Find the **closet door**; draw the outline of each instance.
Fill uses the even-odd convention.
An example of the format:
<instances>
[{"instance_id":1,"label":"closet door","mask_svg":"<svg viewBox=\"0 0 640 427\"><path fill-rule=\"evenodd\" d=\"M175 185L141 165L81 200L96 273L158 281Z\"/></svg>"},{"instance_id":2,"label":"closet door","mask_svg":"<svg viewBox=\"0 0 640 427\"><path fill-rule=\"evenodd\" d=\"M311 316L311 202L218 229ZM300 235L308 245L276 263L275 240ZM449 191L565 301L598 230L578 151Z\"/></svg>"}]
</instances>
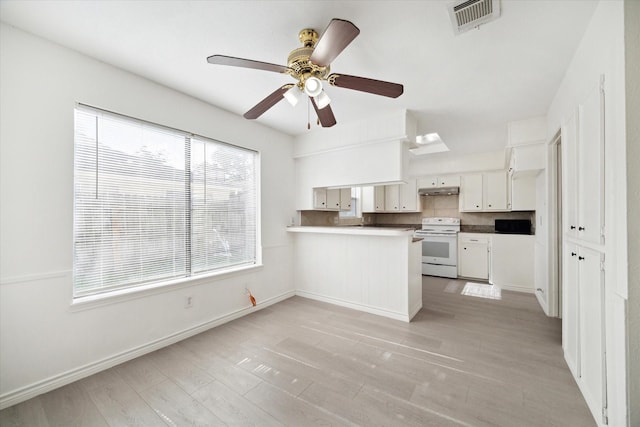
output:
<instances>
[{"instance_id":1,"label":"closet door","mask_svg":"<svg viewBox=\"0 0 640 427\"><path fill-rule=\"evenodd\" d=\"M577 212L578 204L578 188L577 183L578 179L577 164L577 152L578 134L577 111L565 123L562 129L562 145L563 149L562 158L562 180L564 184L563 193L563 223L564 227L563 232L570 237L577 237L578 229L578 216Z\"/></svg>"},{"instance_id":2,"label":"closet door","mask_svg":"<svg viewBox=\"0 0 640 427\"><path fill-rule=\"evenodd\" d=\"M575 378L580 378L581 374L580 371L579 332L579 309L578 305L579 301L578 260L578 247L574 244L569 243L565 245L564 256L563 279L563 304L562 321L563 347L565 359Z\"/></svg>"},{"instance_id":3,"label":"closet door","mask_svg":"<svg viewBox=\"0 0 640 427\"><path fill-rule=\"evenodd\" d=\"M601 269L602 253L580 246L578 254L579 298L579 317L580 377L585 398L591 408L603 408L604 344L603 334L604 330L604 304L603 273Z\"/></svg>"},{"instance_id":4,"label":"closet door","mask_svg":"<svg viewBox=\"0 0 640 427\"><path fill-rule=\"evenodd\" d=\"M603 223L604 169L604 150L603 97L600 84L591 90L586 98L579 106L580 118L579 117L578 153L578 238L596 244L601 244L601 231Z\"/></svg>"}]
</instances>

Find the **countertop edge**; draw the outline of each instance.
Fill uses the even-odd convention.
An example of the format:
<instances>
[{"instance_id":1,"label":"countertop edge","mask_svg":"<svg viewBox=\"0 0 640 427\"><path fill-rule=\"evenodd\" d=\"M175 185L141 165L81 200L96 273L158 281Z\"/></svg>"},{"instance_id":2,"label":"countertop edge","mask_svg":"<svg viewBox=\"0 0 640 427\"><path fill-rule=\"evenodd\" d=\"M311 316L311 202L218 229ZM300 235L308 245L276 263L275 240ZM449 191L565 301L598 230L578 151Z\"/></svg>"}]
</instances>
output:
<instances>
[{"instance_id":1,"label":"countertop edge","mask_svg":"<svg viewBox=\"0 0 640 427\"><path fill-rule=\"evenodd\" d=\"M287 232L298 233L334 234L353 235L389 236L392 237L413 237L414 231L413 229L406 228L391 228L371 227L349 226L338 226L334 227L328 226L287 226Z\"/></svg>"}]
</instances>

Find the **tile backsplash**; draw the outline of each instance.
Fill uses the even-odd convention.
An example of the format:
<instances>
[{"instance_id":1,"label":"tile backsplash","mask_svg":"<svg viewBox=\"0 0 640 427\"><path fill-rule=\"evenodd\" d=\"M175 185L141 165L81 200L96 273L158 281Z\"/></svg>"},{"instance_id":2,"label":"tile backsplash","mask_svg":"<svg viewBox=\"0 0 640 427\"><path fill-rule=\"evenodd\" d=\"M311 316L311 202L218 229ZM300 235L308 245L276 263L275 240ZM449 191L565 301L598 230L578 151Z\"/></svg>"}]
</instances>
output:
<instances>
[{"instance_id":1,"label":"tile backsplash","mask_svg":"<svg viewBox=\"0 0 640 427\"><path fill-rule=\"evenodd\" d=\"M358 224L373 225L419 225L423 217L453 217L460 218L463 225L489 226L493 227L495 219L531 219L532 226L535 227L535 211L511 212L459 212L459 195L443 195L441 196L421 196L422 209L420 213L386 213L364 214L364 218L339 218L338 212L306 211L301 211L300 225L316 226L354 225Z\"/></svg>"}]
</instances>

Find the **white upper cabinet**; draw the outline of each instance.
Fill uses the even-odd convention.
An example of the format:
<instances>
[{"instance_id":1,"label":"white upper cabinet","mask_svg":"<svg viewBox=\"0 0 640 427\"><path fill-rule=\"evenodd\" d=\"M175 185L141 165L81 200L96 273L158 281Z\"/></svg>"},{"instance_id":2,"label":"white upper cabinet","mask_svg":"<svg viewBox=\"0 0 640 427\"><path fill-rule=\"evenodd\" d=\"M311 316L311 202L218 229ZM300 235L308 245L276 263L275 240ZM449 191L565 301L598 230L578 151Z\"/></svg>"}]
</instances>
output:
<instances>
[{"instance_id":1,"label":"white upper cabinet","mask_svg":"<svg viewBox=\"0 0 640 427\"><path fill-rule=\"evenodd\" d=\"M385 193L386 191L385 186L375 186L374 189L374 211L377 212L384 212L385 210Z\"/></svg>"},{"instance_id":2,"label":"white upper cabinet","mask_svg":"<svg viewBox=\"0 0 640 427\"><path fill-rule=\"evenodd\" d=\"M506 174L503 170L498 172L492 172L483 174L483 209L489 211L503 211L508 210L507 201L507 185Z\"/></svg>"},{"instance_id":3,"label":"white upper cabinet","mask_svg":"<svg viewBox=\"0 0 640 427\"><path fill-rule=\"evenodd\" d=\"M482 174L474 174L472 175L465 175L461 177L460 194L459 198L460 202L460 211L483 211L483 178Z\"/></svg>"},{"instance_id":4,"label":"white upper cabinet","mask_svg":"<svg viewBox=\"0 0 640 427\"><path fill-rule=\"evenodd\" d=\"M326 210L330 211L349 210L351 209L351 189L349 188L338 189L314 188L313 191L313 206L314 210Z\"/></svg>"},{"instance_id":5,"label":"white upper cabinet","mask_svg":"<svg viewBox=\"0 0 640 427\"><path fill-rule=\"evenodd\" d=\"M406 184L388 185L369 187L363 187L362 192L362 211L365 213L378 212L420 212L421 207L417 190L417 183L415 179L409 179Z\"/></svg>"},{"instance_id":6,"label":"white upper cabinet","mask_svg":"<svg viewBox=\"0 0 640 427\"><path fill-rule=\"evenodd\" d=\"M417 188L427 188L450 187L456 187L460 186L460 175L443 175L441 176L430 176L419 178L417 182Z\"/></svg>"},{"instance_id":7,"label":"white upper cabinet","mask_svg":"<svg viewBox=\"0 0 640 427\"><path fill-rule=\"evenodd\" d=\"M421 209L419 196L417 190L417 181L414 179L409 179L406 184L398 185L399 189L399 197L400 211L407 212L419 212Z\"/></svg>"},{"instance_id":8,"label":"white upper cabinet","mask_svg":"<svg viewBox=\"0 0 640 427\"><path fill-rule=\"evenodd\" d=\"M479 174L463 175L461 179L460 190L460 211L509 211L507 199L507 176L505 171L498 171Z\"/></svg>"},{"instance_id":9,"label":"white upper cabinet","mask_svg":"<svg viewBox=\"0 0 640 427\"><path fill-rule=\"evenodd\" d=\"M340 209L343 210L351 210L351 203L352 199L351 192L351 188L343 188L341 189L340 190Z\"/></svg>"},{"instance_id":10,"label":"white upper cabinet","mask_svg":"<svg viewBox=\"0 0 640 427\"><path fill-rule=\"evenodd\" d=\"M384 203L384 210L391 212L396 212L400 210L400 204L399 185L387 185L383 187L385 192Z\"/></svg>"}]
</instances>

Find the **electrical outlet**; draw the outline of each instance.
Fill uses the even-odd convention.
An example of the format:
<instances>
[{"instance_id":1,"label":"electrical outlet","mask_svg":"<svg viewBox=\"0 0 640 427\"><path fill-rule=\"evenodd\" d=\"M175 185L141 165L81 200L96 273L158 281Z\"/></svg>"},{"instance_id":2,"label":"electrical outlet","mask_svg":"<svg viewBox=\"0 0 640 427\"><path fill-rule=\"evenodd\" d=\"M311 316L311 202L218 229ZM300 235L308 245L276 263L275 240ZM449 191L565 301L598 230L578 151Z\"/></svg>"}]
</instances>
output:
<instances>
[{"instance_id":1,"label":"electrical outlet","mask_svg":"<svg viewBox=\"0 0 640 427\"><path fill-rule=\"evenodd\" d=\"M186 296L184 302L184 307L185 309L192 308L193 306L193 297L191 296Z\"/></svg>"}]
</instances>

